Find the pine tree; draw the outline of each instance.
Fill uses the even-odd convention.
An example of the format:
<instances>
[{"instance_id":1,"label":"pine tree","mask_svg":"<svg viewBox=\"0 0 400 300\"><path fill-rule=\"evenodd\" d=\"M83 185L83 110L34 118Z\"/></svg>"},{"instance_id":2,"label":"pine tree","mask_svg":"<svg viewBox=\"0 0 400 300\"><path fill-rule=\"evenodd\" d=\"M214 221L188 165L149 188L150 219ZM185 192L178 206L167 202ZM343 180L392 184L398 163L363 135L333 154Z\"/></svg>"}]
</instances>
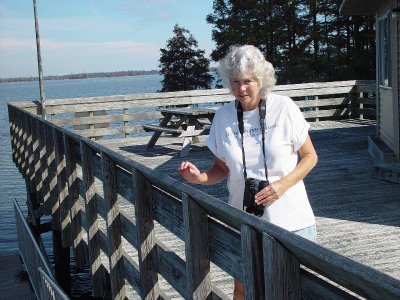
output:
<instances>
[{"instance_id":1,"label":"pine tree","mask_svg":"<svg viewBox=\"0 0 400 300\"><path fill-rule=\"evenodd\" d=\"M181 91L199 89L210 89L213 78L209 71L210 60L204 57L205 51L198 49L198 44L196 40L193 36L187 29L180 27L176 24L173 30L174 36L167 41L166 49L161 49L160 63L159 67L161 68L160 73L164 75L161 92Z\"/></svg>"},{"instance_id":2,"label":"pine tree","mask_svg":"<svg viewBox=\"0 0 400 300\"><path fill-rule=\"evenodd\" d=\"M374 17L344 16L339 14L339 7L342 0L214 0L213 7L214 13L207 15L207 22L213 25L212 37L216 44L216 48L211 54L212 60L217 61L226 55L230 45L252 44L260 49L275 68L279 84L356 79L375 79L375 53Z\"/></svg>"},{"instance_id":3,"label":"pine tree","mask_svg":"<svg viewBox=\"0 0 400 300\"><path fill-rule=\"evenodd\" d=\"M226 55L231 45L236 45L251 44L259 47L263 46L267 35L263 36L259 30L253 30L255 25L254 20L258 21L258 16L262 13L258 11L257 0L215 0L213 4L214 13L207 15L206 19L208 23L213 24L212 37L216 44L216 49L212 50L211 57L215 62L220 60ZM215 88L221 88L222 86L219 77ZM262 35L261 39L258 38Z\"/></svg>"}]
</instances>

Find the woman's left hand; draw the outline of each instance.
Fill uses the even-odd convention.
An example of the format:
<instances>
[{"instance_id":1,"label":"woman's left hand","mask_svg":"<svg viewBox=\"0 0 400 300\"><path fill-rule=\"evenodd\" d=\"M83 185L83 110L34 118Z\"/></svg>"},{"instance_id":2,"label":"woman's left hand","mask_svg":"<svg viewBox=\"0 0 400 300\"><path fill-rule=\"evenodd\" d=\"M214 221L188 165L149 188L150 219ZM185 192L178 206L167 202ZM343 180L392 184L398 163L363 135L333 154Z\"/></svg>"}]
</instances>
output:
<instances>
[{"instance_id":1,"label":"woman's left hand","mask_svg":"<svg viewBox=\"0 0 400 300\"><path fill-rule=\"evenodd\" d=\"M283 184L279 180L272 183L271 184L260 191L255 195L255 201L257 205L264 205L264 206L273 202L277 200L283 195L286 190Z\"/></svg>"}]
</instances>

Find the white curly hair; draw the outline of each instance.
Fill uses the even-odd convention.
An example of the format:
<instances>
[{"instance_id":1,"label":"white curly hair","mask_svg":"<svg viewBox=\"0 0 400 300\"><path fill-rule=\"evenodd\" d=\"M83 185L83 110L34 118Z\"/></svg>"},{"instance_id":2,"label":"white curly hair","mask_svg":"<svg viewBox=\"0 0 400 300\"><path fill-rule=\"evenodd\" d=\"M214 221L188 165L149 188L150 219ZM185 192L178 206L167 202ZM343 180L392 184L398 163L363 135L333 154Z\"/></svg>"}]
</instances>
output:
<instances>
[{"instance_id":1,"label":"white curly hair","mask_svg":"<svg viewBox=\"0 0 400 300\"><path fill-rule=\"evenodd\" d=\"M222 80L224 86L230 89L232 94L231 79L236 78L242 78L250 72L258 80L260 88L260 97L266 99L267 95L271 92L276 83L275 70L271 63L267 61L261 51L256 47L252 45L244 45L240 46L231 46L227 54L219 63L217 70Z\"/></svg>"}]
</instances>

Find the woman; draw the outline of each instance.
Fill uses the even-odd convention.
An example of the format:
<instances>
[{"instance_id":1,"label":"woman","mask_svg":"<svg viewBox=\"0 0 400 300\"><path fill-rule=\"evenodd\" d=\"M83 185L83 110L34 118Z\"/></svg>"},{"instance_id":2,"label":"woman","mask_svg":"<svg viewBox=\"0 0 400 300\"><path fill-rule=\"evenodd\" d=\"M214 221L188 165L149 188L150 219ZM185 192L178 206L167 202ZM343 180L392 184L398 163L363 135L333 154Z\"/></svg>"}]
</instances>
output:
<instances>
[{"instance_id":1,"label":"woman","mask_svg":"<svg viewBox=\"0 0 400 300\"><path fill-rule=\"evenodd\" d=\"M193 164L187 161L182 162L179 168L180 175L189 182L195 184L215 184L228 176L229 204L239 209L247 208L259 205L263 210L258 210L260 218L314 241L316 237L315 217L311 208L304 185L303 179L317 163L317 155L308 133L309 126L296 104L288 97L277 95L271 92L276 82L274 69L257 48L249 45L231 47L230 51L220 63L218 70L224 84L229 87L236 100L220 108L215 115L207 142L207 145L214 155L214 164L209 170L202 172ZM266 186L254 192L255 196L250 198L252 203L246 203L249 182L253 179L257 182L264 182ZM244 294L242 284L235 280L234 299L242 299Z\"/></svg>"}]
</instances>

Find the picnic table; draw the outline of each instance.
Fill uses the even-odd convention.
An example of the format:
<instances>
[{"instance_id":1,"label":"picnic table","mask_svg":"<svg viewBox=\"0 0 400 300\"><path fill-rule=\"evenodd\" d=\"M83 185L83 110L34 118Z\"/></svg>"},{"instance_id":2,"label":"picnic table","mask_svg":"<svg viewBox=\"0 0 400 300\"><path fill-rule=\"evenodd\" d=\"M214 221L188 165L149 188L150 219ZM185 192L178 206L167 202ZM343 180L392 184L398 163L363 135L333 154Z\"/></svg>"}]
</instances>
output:
<instances>
[{"instance_id":1,"label":"picnic table","mask_svg":"<svg viewBox=\"0 0 400 300\"><path fill-rule=\"evenodd\" d=\"M180 154L181 157L188 157L192 142L194 143L198 142L198 135L207 134L217 108L212 107L208 108L198 108L186 107L184 108L162 108L158 109L163 116L159 124L155 125L143 125L143 128L147 131L154 131L152 136L147 145L146 149L152 149L155 145L162 133L168 133L173 135L171 136L178 136L183 138L182 148Z\"/></svg>"}]
</instances>

